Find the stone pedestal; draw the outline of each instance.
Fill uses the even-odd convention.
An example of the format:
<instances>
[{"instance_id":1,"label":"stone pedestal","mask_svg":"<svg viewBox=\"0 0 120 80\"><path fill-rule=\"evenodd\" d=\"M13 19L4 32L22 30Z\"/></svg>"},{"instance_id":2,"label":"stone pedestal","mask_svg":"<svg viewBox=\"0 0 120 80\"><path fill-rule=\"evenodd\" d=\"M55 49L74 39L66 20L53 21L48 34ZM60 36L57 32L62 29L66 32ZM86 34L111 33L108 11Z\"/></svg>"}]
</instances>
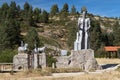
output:
<instances>
[{"instance_id":1,"label":"stone pedestal","mask_svg":"<svg viewBox=\"0 0 120 80\"><path fill-rule=\"evenodd\" d=\"M16 70L27 70L28 68L28 54L23 53L21 54L15 55L13 58L13 69Z\"/></svg>"},{"instance_id":2,"label":"stone pedestal","mask_svg":"<svg viewBox=\"0 0 120 80\"><path fill-rule=\"evenodd\" d=\"M71 51L71 55L69 56L63 56L57 57L57 61L59 62L56 63L56 67L59 68L80 68L86 71L94 70L101 69L101 68L98 64L95 58L94 57L94 50L88 49L87 50L83 50L75 51L73 50Z\"/></svg>"},{"instance_id":3,"label":"stone pedestal","mask_svg":"<svg viewBox=\"0 0 120 80\"><path fill-rule=\"evenodd\" d=\"M14 64L13 69L16 70L28 70L28 68L31 68L36 69L41 67L42 68L46 68L46 54L44 53L39 54L37 53L29 54L29 55L25 53L20 53L22 54L18 53L20 54L15 55L13 59L13 66Z\"/></svg>"},{"instance_id":4,"label":"stone pedestal","mask_svg":"<svg viewBox=\"0 0 120 80\"><path fill-rule=\"evenodd\" d=\"M40 58L39 63L43 69L46 68L46 55L47 54L44 53L40 54L39 58L39 60Z\"/></svg>"},{"instance_id":5,"label":"stone pedestal","mask_svg":"<svg viewBox=\"0 0 120 80\"><path fill-rule=\"evenodd\" d=\"M73 51L75 50L71 51L71 62L70 66L73 67L80 67L85 70L93 70L100 69L100 67L97 62L95 58L94 57L94 50L88 49L86 50L85 50Z\"/></svg>"},{"instance_id":6,"label":"stone pedestal","mask_svg":"<svg viewBox=\"0 0 120 80\"><path fill-rule=\"evenodd\" d=\"M33 65L34 69L36 69L38 68L38 57L37 59L38 54L34 54L34 60L33 58L34 62L33 60L34 67Z\"/></svg>"}]
</instances>

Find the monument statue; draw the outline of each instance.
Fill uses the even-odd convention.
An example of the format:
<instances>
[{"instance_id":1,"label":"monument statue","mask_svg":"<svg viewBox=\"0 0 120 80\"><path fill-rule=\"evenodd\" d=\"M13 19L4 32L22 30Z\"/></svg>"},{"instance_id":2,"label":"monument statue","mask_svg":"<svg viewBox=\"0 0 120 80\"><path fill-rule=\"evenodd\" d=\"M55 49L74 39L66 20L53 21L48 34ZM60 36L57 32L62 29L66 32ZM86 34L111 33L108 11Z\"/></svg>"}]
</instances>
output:
<instances>
[{"instance_id":1,"label":"monument statue","mask_svg":"<svg viewBox=\"0 0 120 80\"><path fill-rule=\"evenodd\" d=\"M87 50L85 49L90 49L90 44L89 35L90 23L90 19L86 17L87 11L88 10L84 7L83 6L81 10L82 14L82 17L78 19L78 29L76 41L74 43L74 49L75 51L84 49Z\"/></svg>"},{"instance_id":2,"label":"monument statue","mask_svg":"<svg viewBox=\"0 0 120 80\"><path fill-rule=\"evenodd\" d=\"M19 53L23 53L23 52L27 51L28 44L26 42L25 45L23 41L21 41L21 45L22 46L18 47L18 51Z\"/></svg>"}]
</instances>

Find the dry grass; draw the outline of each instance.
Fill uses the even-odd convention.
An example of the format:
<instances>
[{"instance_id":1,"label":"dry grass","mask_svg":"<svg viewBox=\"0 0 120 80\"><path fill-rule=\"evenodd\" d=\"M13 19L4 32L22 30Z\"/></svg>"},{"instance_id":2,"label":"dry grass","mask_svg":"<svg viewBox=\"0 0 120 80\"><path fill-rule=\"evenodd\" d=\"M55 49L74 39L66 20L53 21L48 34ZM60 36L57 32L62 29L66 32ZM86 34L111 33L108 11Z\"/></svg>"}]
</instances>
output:
<instances>
[{"instance_id":1,"label":"dry grass","mask_svg":"<svg viewBox=\"0 0 120 80\"><path fill-rule=\"evenodd\" d=\"M43 76L40 72L39 74L39 71L25 72L20 72L13 75L11 75L8 73L0 73L0 80L120 80L120 71L119 69L115 71L113 71L100 73L94 74L86 74L88 73L84 74L76 75L72 76L74 75L67 76L63 77L65 76ZM98 63L101 64L119 64L120 62L120 60L118 59L110 59L100 58L102 59L97 58ZM47 74L49 75L49 73L45 71L43 71L43 74Z\"/></svg>"},{"instance_id":2,"label":"dry grass","mask_svg":"<svg viewBox=\"0 0 120 80\"><path fill-rule=\"evenodd\" d=\"M103 58L96 58L96 59L99 65L100 64L120 64L120 59L114 58L115 59Z\"/></svg>"},{"instance_id":3,"label":"dry grass","mask_svg":"<svg viewBox=\"0 0 120 80\"><path fill-rule=\"evenodd\" d=\"M49 76L41 77L39 76L35 77L37 76L26 77L16 76L14 75L12 76L8 74L4 74L4 76L2 75L0 75L0 80L120 80L120 72L116 71L111 71L113 72L105 72L101 74L85 74L74 76L70 75L72 76L66 77L61 77L63 76L55 77Z\"/></svg>"}]
</instances>

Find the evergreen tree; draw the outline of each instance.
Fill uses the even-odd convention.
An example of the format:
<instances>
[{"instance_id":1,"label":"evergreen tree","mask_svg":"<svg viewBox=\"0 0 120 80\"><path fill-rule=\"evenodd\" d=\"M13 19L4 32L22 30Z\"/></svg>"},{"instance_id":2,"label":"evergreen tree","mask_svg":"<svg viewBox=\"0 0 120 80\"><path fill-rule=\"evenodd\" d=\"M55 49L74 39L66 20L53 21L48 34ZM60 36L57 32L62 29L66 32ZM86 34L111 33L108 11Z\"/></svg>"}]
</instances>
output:
<instances>
[{"instance_id":1,"label":"evergreen tree","mask_svg":"<svg viewBox=\"0 0 120 80\"><path fill-rule=\"evenodd\" d=\"M76 14L76 9L74 5L73 5L71 9L71 14Z\"/></svg>"},{"instance_id":2,"label":"evergreen tree","mask_svg":"<svg viewBox=\"0 0 120 80\"><path fill-rule=\"evenodd\" d=\"M119 21L115 21L117 22L112 26L114 26L113 30L114 38L114 44L115 46L119 46L120 44L120 34L119 36L120 30L120 26Z\"/></svg>"},{"instance_id":3,"label":"evergreen tree","mask_svg":"<svg viewBox=\"0 0 120 80\"><path fill-rule=\"evenodd\" d=\"M41 9L37 8L35 8L33 13L34 15L34 20L35 22L39 22L39 18L41 11Z\"/></svg>"},{"instance_id":4,"label":"evergreen tree","mask_svg":"<svg viewBox=\"0 0 120 80\"><path fill-rule=\"evenodd\" d=\"M30 26L34 26L34 22L32 16L33 16L33 12L32 7L29 3L26 2L24 5L24 12L23 16L24 14L23 18L25 22L26 25Z\"/></svg>"},{"instance_id":5,"label":"evergreen tree","mask_svg":"<svg viewBox=\"0 0 120 80\"><path fill-rule=\"evenodd\" d=\"M2 49L4 50L6 48L12 48L17 44L19 44L21 38L20 35L20 26L18 22L13 19L8 19L7 21L3 22L3 23L0 27L0 39L1 37L0 44Z\"/></svg>"},{"instance_id":6,"label":"evergreen tree","mask_svg":"<svg viewBox=\"0 0 120 80\"><path fill-rule=\"evenodd\" d=\"M7 26L1 25L0 28L0 51L7 49L5 48L10 48L10 42L9 37L7 32L6 34L7 30Z\"/></svg>"},{"instance_id":7,"label":"evergreen tree","mask_svg":"<svg viewBox=\"0 0 120 80\"><path fill-rule=\"evenodd\" d=\"M3 3L2 8L1 6L0 17L1 21L3 18L5 20L7 17L8 19L8 11L9 7L7 3Z\"/></svg>"},{"instance_id":8,"label":"evergreen tree","mask_svg":"<svg viewBox=\"0 0 120 80\"><path fill-rule=\"evenodd\" d=\"M6 22L8 37L9 35L10 39L9 37L11 46L17 44L19 44L21 39L20 32L20 26L19 22L14 19L9 19L7 23Z\"/></svg>"},{"instance_id":9,"label":"evergreen tree","mask_svg":"<svg viewBox=\"0 0 120 80\"><path fill-rule=\"evenodd\" d=\"M91 23L90 36L90 43L91 41L90 45L92 49L96 51L98 49L101 47L102 40L101 36L102 38L102 31L101 33L100 23L98 21L94 20L92 20Z\"/></svg>"},{"instance_id":10,"label":"evergreen tree","mask_svg":"<svg viewBox=\"0 0 120 80\"><path fill-rule=\"evenodd\" d=\"M16 15L16 19L17 17L20 21L21 16L20 16L22 11L20 5L17 5L16 8L17 10Z\"/></svg>"},{"instance_id":11,"label":"evergreen tree","mask_svg":"<svg viewBox=\"0 0 120 80\"><path fill-rule=\"evenodd\" d=\"M109 41L107 33L105 32L102 33L102 39L101 37L102 41L102 44L106 45L104 46L109 46L109 42L108 39Z\"/></svg>"},{"instance_id":12,"label":"evergreen tree","mask_svg":"<svg viewBox=\"0 0 120 80\"><path fill-rule=\"evenodd\" d=\"M113 46L114 42L114 37L113 33L110 33L106 36L108 36L108 42L109 46Z\"/></svg>"},{"instance_id":13,"label":"evergreen tree","mask_svg":"<svg viewBox=\"0 0 120 80\"><path fill-rule=\"evenodd\" d=\"M42 22L44 23L48 23L49 19L49 13L48 15L47 11L43 10L42 15Z\"/></svg>"},{"instance_id":14,"label":"evergreen tree","mask_svg":"<svg viewBox=\"0 0 120 80\"><path fill-rule=\"evenodd\" d=\"M35 28L30 28L27 34L25 39L26 39L27 44L28 42L28 47L31 51L32 50L35 48L35 44L38 44L36 45L38 48L39 44L39 37L37 31L36 32Z\"/></svg>"},{"instance_id":15,"label":"evergreen tree","mask_svg":"<svg viewBox=\"0 0 120 80\"><path fill-rule=\"evenodd\" d=\"M26 13L29 12L30 6L31 5L27 2L25 2L24 6L24 10Z\"/></svg>"},{"instance_id":16,"label":"evergreen tree","mask_svg":"<svg viewBox=\"0 0 120 80\"><path fill-rule=\"evenodd\" d=\"M17 10L16 3L12 1L10 5L10 7L8 11L8 17L11 18L16 18L18 11Z\"/></svg>"},{"instance_id":17,"label":"evergreen tree","mask_svg":"<svg viewBox=\"0 0 120 80\"><path fill-rule=\"evenodd\" d=\"M58 5L57 4L56 4L52 6L51 9L50 13L52 17L53 16L55 15L59 12Z\"/></svg>"},{"instance_id":18,"label":"evergreen tree","mask_svg":"<svg viewBox=\"0 0 120 80\"><path fill-rule=\"evenodd\" d=\"M68 15L69 9L68 4L66 2L63 6L63 7L60 13L60 18L65 20Z\"/></svg>"},{"instance_id":19,"label":"evergreen tree","mask_svg":"<svg viewBox=\"0 0 120 80\"><path fill-rule=\"evenodd\" d=\"M60 11L65 12L69 12L69 7L67 3L66 2L63 6L62 10Z\"/></svg>"}]
</instances>

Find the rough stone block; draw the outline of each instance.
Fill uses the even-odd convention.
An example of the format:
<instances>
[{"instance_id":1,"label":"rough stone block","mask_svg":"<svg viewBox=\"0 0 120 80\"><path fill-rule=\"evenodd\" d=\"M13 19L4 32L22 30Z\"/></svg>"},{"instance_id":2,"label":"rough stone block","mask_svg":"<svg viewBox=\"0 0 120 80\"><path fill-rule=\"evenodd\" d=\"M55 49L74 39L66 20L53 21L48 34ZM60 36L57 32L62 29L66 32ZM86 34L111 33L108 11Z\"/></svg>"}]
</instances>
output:
<instances>
[{"instance_id":1,"label":"rough stone block","mask_svg":"<svg viewBox=\"0 0 120 80\"><path fill-rule=\"evenodd\" d=\"M58 68L69 68L69 67L73 68L77 67L75 68L80 68L87 71L88 69L88 71L91 70L95 70L100 68L100 67L97 62L95 58L94 57L94 50L90 49L86 49L88 50L83 50L75 51L73 50L72 49L71 54L70 56L60 56L55 58L57 59L56 66Z\"/></svg>"}]
</instances>

